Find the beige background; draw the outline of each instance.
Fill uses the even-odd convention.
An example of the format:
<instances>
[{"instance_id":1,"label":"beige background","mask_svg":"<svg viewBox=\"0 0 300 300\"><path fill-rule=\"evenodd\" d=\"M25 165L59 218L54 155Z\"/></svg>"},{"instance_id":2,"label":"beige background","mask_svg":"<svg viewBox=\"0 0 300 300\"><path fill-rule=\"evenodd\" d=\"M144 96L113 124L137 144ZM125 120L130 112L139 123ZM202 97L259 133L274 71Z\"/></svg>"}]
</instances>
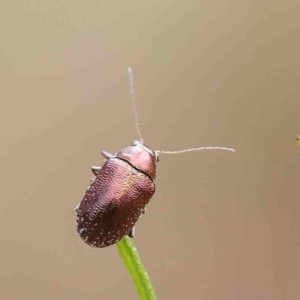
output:
<instances>
[{"instance_id":1,"label":"beige background","mask_svg":"<svg viewBox=\"0 0 300 300\"><path fill-rule=\"evenodd\" d=\"M140 126L146 143L155 149L172 150L200 146L227 146L236 148L237 154L214 151L162 157L158 167L157 190L144 217L139 221L134 241L152 279L159 299L257 299L300 299L300 207L299 203L300 150L294 138L300 133L300 1L244 1L234 0L212 1L50 1L0 1L0 77L1 81L0 138L1 187L0 192L0 299L106 299L138 299L115 246L104 249L94 249L85 245L76 233L74 209L88 185L91 175L90 166L103 164L102 150L115 152L137 138L135 131L129 95L126 68L130 65L134 71Z\"/></svg>"}]
</instances>

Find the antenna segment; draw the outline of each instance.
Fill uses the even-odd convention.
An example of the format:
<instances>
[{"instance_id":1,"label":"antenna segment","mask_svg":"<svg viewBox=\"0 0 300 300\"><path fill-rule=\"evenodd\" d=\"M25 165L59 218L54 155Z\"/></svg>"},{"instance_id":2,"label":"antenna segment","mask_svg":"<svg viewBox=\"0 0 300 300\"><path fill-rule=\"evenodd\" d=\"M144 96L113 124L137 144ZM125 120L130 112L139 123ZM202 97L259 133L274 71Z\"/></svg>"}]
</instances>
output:
<instances>
[{"instance_id":1,"label":"antenna segment","mask_svg":"<svg viewBox=\"0 0 300 300\"><path fill-rule=\"evenodd\" d=\"M163 154L179 154L183 153L196 151L209 150L216 150L229 151L234 152L236 151L232 148L222 147L212 147L211 146L207 147L193 148L183 150L175 151L165 151L157 150L156 152L158 155Z\"/></svg>"},{"instance_id":2,"label":"antenna segment","mask_svg":"<svg viewBox=\"0 0 300 300\"><path fill-rule=\"evenodd\" d=\"M133 111L135 123L136 130L141 142L143 142L143 141L139 127L138 121L137 106L136 108L135 98L134 89L133 80L133 76L132 69L129 67L128 66L127 73L128 71L129 83L130 93L132 104Z\"/></svg>"},{"instance_id":3,"label":"antenna segment","mask_svg":"<svg viewBox=\"0 0 300 300\"><path fill-rule=\"evenodd\" d=\"M134 117L136 130L141 142L143 143L143 141L141 133L139 128L138 119L137 106L136 106L134 90L133 78L133 74L132 70L129 66L127 69L129 80L129 86L131 99ZM157 150L154 152L158 155L163 154L179 154L189 152L207 150L215 150L228 151L235 152L235 150L231 148L223 147L212 147L211 146L207 147L193 148L176 151L165 151Z\"/></svg>"}]
</instances>

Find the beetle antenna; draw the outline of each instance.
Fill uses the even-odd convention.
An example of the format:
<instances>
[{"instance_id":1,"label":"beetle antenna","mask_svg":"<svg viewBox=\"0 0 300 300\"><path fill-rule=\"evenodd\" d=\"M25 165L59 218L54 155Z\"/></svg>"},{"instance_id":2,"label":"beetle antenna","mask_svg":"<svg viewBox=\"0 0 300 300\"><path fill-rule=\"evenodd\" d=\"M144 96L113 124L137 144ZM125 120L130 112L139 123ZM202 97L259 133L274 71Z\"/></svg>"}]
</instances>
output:
<instances>
[{"instance_id":1,"label":"beetle antenna","mask_svg":"<svg viewBox=\"0 0 300 300\"><path fill-rule=\"evenodd\" d=\"M129 81L130 94L131 98L133 111L135 123L136 130L141 142L143 142L143 141L139 127L138 120L138 116L136 104L135 99L134 89L133 80L133 76L132 69L129 67L128 66L127 73L128 71Z\"/></svg>"},{"instance_id":2,"label":"beetle antenna","mask_svg":"<svg viewBox=\"0 0 300 300\"><path fill-rule=\"evenodd\" d=\"M157 150L156 152L158 155L163 154L179 154L183 153L196 151L209 150L216 150L229 151L234 152L236 151L232 148L222 147L213 147L209 146L207 147L193 148L187 149L176 151L165 151Z\"/></svg>"}]
</instances>

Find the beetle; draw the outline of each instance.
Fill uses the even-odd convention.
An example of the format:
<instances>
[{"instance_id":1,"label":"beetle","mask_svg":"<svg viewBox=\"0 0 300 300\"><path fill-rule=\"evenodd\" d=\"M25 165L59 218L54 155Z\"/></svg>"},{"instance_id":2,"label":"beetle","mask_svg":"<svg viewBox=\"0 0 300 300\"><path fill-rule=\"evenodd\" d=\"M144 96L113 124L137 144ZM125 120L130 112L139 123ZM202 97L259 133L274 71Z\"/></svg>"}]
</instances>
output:
<instances>
[{"instance_id":1,"label":"beetle","mask_svg":"<svg viewBox=\"0 0 300 300\"><path fill-rule=\"evenodd\" d=\"M218 150L235 151L231 148L221 147L205 147L188 149L177 151L166 151L154 150L146 145L142 139L137 120L137 112L133 87L133 78L131 68L128 68L130 91L136 127L140 140L132 142L130 146L123 148L114 155L102 150L102 155L106 160L102 167L94 166L90 169L95 176L76 209L77 217L76 221L77 227L77 231L84 242L93 247L102 248L115 244L125 236L134 237L135 225L142 214L146 212L146 207L155 191L156 165L161 154L175 154L193 151L206 150Z\"/></svg>"}]
</instances>

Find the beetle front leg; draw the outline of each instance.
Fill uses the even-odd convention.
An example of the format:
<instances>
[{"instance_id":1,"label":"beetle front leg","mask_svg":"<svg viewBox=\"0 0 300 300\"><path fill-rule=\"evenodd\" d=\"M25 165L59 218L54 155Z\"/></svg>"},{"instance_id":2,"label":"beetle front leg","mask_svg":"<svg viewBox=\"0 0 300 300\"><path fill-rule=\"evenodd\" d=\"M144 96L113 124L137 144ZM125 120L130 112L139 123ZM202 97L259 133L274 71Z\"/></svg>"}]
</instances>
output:
<instances>
[{"instance_id":1,"label":"beetle front leg","mask_svg":"<svg viewBox=\"0 0 300 300\"><path fill-rule=\"evenodd\" d=\"M103 157L107 159L114 158L115 156L114 155L109 153L105 151L102 151L101 153Z\"/></svg>"},{"instance_id":2,"label":"beetle front leg","mask_svg":"<svg viewBox=\"0 0 300 300\"><path fill-rule=\"evenodd\" d=\"M135 232L135 225L130 231L128 234L128 235L130 238L134 238Z\"/></svg>"}]
</instances>

